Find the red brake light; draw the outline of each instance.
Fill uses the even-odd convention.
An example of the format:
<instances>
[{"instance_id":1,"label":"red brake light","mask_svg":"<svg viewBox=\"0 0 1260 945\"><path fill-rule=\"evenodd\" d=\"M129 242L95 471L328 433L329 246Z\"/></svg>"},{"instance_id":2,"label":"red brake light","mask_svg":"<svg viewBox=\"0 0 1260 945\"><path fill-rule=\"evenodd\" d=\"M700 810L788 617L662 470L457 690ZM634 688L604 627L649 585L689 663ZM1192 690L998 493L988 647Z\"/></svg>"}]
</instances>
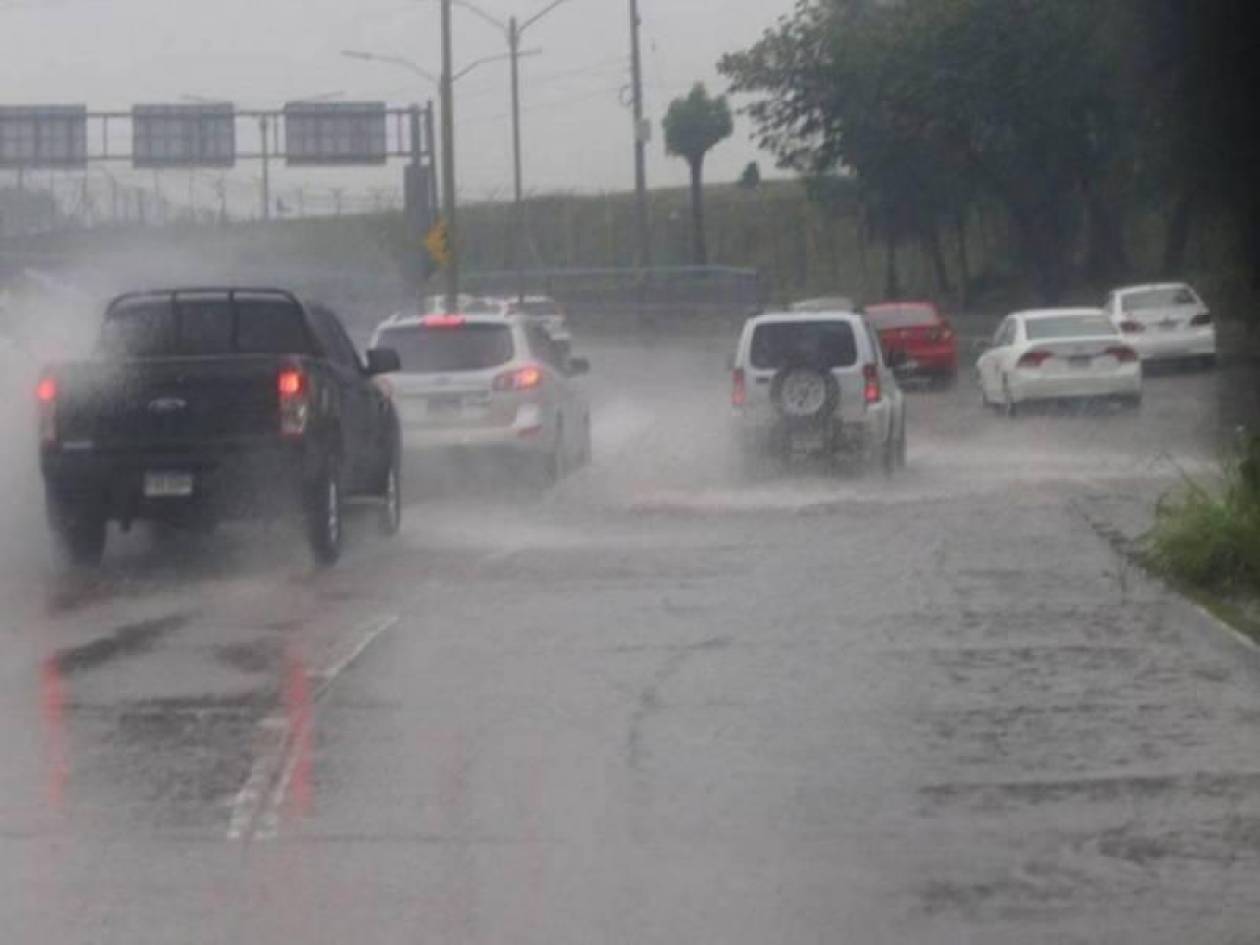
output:
<instances>
[{"instance_id":1,"label":"red brake light","mask_svg":"<svg viewBox=\"0 0 1260 945\"><path fill-rule=\"evenodd\" d=\"M463 327L466 323L465 317L460 315L440 314L426 315L421 320L422 326L426 328L454 328Z\"/></svg>"},{"instance_id":2,"label":"red brake light","mask_svg":"<svg viewBox=\"0 0 1260 945\"><path fill-rule=\"evenodd\" d=\"M35 392L39 410L39 424L40 438L43 443L48 444L55 442L57 438L56 415L56 401L58 394L58 387L54 378L45 375L38 383Z\"/></svg>"},{"instance_id":3,"label":"red brake light","mask_svg":"<svg viewBox=\"0 0 1260 945\"><path fill-rule=\"evenodd\" d=\"M732 389L731 398L732 406L737 407L743 407L746 403L747 397L746 376L744 370L738 368L733 370L732 377Z\"/></svg>"},{"instance_id":4,"label":"red brake light","mask_svg":"<svg viewBox=\"0 0 1260 945\"><path fill-rule=\"evenodd\" d=\"M1039 367L1047 360L1053 356L1052 352L1041 350L1035 350L1026 353L1019 359L1016 366L1019 368L1034 368Z\"/></svg>"},{"instance_id":5,"label":"red brake light","mask_svg":"<svg viewBox=\"0 0 1260 945\"><path fill-rule=\"evenodd\" d=\"M1130 320L1126 320L1120 323L1120 328L1123 333L1130 334L1135 334L1145 332L1145 326L1138 322Z\"/></svg>"},{"instance_id":6,"label":"red brake light","mask_svg":"<svg viewBox=\"0 0 1260 945\"><path fill-rule=\"evenodd\" d=\"M881 398L882 392L878 368L873 364L866 364L863 369L864 379L864 399L867 405L877 403Z\"/></svg>"},{"instance_id":7,"label":"red brake light","mask_svg":"<svg viewBox=\"0 0 1260 945\"><path fill-rule=\"evenodd\" d=\"M285 369L279 373L277 381L278 393L283 397L294 397L302 393L304 386L304 376L301 371L293 369Z\"/></svg>"},{"instance_id":8,"label":"red brake light","mask_svg":"<svg viewBox=\"0 0 1260 945\"><path fill-rule=\"evenodd\" d=\"M1210 312L1206 311L1202 311L1194 316L1189 323L1193 326L1203 326L1212 324L1212 318Z\"/></svg>"},{"instance_id":9,"label":"red brake light","mask_svg":"<svg viewBox=\"0 0 1260 945\"><path fill-rule=\"evenodd\" d=\"M305 434L310 416L310 405L307 378L304 372L295 368L283 368L277 376L277 390L279 397L280 427L282 436L299 437Z\"/></svg>"},{"instance_id":10,"label":"red brake light","mask_svg":"<svg viewBox=\"0 0 1260 945\"><path fill-rule=\"evenodd\" d=\"M1130 363L1138 361L1138 354L1132 349L1125 346L1114 346L1106 349L1104 353L1113 357L1118 361L1122 363Z\"/></svg>"},{"instance_id":11,"label":"red brake light","mask_svg":"<svg viewBox=\"0 0 1260 945\"><path fill-rule=\"evenodd\" d=\"M497 391L518 391L535 389L541 385L543 380L543 372L537 365L528 365L527 366L498 375L493 382L493 389Z\"/></svg>"}]
</instances>

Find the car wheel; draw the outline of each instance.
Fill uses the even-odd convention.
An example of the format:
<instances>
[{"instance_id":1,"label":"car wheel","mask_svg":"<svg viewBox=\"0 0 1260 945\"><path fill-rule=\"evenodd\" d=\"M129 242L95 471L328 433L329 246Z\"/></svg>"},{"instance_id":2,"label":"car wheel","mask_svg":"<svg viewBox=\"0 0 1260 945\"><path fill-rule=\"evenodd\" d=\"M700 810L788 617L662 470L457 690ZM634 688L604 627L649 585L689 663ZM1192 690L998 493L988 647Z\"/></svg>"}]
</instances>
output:
<instances>
[{"instance_id":1,"label":"car wheel","mask_svg":"<svg viewBox=\"0 0 1260 945\"><path fill-rule=\"evenodd\" d=\"M96 567L101 563L107 540L107 522L103 511L90 502L74 502L47 494L46 505L48 521L53 537L55 551L60 562L76 567Z\"/></svg>"},{"instance_id":2,"label":"car wheel","mask_svg":"<svg viewBox=\"0 0 1260 945\"><path fill-rule=\"evenodd\" d=\"M881 448L880 459L881 468L885 476L890 477L894 474L898 467L898 437L896 433L890 431L890 435Z\"/></svg>"},{"instance_id":3,"label":"car wheel","mask_svg":"<svg viewBox=\"0 0 1260 945\"><path fill-rule=\"evenodd\" d=\"M378 527L383 536L394 536L400 531L402 516L401 480L399 459L396 452L390 463L386 476L386 481L382 496L382 504L379 510Z\"/></svg>"},{"instance_id":4,"label":"car wheel","mask_svg":"<svg viewBox=\"0 0 1260 945\"><path fill-rule=\"evenodd\" d=\"M1009 386L1009 381L1003 379L1003 402L999 405L1000 411L1008 418L1014 418L1018 416L1019 410L1018 405L1014 399Z\"/></svg>"},{"instance_id":5,"label":"car wheel","mask_svg":"<svg viewBox=\"0 0 1260 945\"><path fill-rule=\"evenodd\" d=\"M898 468L904 469L907 465L907 454L908 448L907 439L906 420L903 414L900 430L897 442L897 450L896 461Z\"/></svg>"},{"instance_id":6,"label":"car wheel","mask_svg":"<svg viewBox=\"0 0 1260 945\"><path fill-rule=\"evenodd\" d=\"M593 450L591 424L590 417L588 416L584 420L577 461L576 465L580 468L590 465L593 458Z\"/></svg>"},{"instance_id":7,"label":"car wheel","mask_svg":"<svg viewBox=\"0 0 1260 945\"><path fill-rule=\"evenodd\" d=\"M339 471L335 461L330 460L323 471L309 487L305 511L309 545L317 563L324 565L332 565L340 558L343 540L343 500Z\"/></svg>"}]
</instances>

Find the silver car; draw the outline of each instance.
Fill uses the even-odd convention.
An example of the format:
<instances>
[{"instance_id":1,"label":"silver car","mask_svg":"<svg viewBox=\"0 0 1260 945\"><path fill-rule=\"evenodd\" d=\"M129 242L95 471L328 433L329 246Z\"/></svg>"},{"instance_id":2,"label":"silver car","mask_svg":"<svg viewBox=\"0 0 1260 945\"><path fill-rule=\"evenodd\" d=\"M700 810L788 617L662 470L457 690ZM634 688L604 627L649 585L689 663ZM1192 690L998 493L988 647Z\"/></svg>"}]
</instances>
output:
<instances>
[{"instance_id":1,"label":"silver car","mask_svg":"<svg viewBox=\"0 0 1260 945\"><path fill-rule=\"evenodd\" d=\"M528 465L548 482L589 461L591 453L590 411L583 387L574 379L589 372L589 363L562 350L545 330L514 316L431 314L393 317L378 327L371 344L393 349L399 355L402 370L389 377L402 430L403 450L409 455L432 450L476 452Z\"/></svg>"}]
</instances>

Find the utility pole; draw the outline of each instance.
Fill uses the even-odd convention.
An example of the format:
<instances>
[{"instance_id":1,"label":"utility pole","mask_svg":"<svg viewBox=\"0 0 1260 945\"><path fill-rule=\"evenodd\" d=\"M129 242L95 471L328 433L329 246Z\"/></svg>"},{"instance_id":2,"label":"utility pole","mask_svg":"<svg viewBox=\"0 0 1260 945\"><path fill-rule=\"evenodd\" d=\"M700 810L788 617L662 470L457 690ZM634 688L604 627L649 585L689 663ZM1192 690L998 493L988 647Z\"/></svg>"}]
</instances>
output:
<instances>
[{"instance_id":1,"label":"utility pole","mask_svg":"<svg viewBox=\"0 0 1260 945\"><path fill-rule=\"evenodd\" d=\"M643 98L640 35L641 20L638 9L638 0L629 0L631 28L632 85L635 156L637 267L644 270L651 265L650 241L646 184L646 155L647 137L643 116Z\"/></svg>"},{"instance_id":2,"label":"utility pole","mask_svg":"<svg viewBox=\"0 0 1260 945\"><path fill-rule=\"evenodd\" d=\"M511 244L511 256L516 279L518 300L523 304L525 296L522 244L524 231L523 206L522 163L519 83L520 31L517 18L513 16L509 19L508 36L511 66L512 132L513 145L514 191L513 222Z\"/></svg>"},{"instance_id":3,"label":"utility pole","mask_svg":"<svg viewBox=\"0 0 1260 945\"><path fill-rule=\"evenodd\" d=\"M445 308L448 314L458 309L459 284L459 264L455 168L452 26L452 0L441 0L442 60L441 84L443 192L443 214L450 253L445 272Z\"/></svg>"},{"instance_id":4,"label":"utility pole","mask_svg":"<svg viewBox=\"0 0 1260 945\"><path fill-rule=\"evenodd\" d=\"M269 138L268 134L269 124L266 116L262 116L260 119L262 176L261 182L262 220L270 220L270 191L269 168Z\"/></svg>"}]
</instances>

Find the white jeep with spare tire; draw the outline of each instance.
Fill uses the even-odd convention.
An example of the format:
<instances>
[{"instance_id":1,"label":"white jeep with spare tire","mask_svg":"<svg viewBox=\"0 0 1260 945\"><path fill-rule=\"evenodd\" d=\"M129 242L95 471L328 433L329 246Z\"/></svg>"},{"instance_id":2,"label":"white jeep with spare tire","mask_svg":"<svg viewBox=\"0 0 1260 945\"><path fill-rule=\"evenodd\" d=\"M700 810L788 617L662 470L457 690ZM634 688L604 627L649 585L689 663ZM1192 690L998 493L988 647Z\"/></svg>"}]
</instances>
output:
<instances>
[{"instance_id":1,"label":"white jeep with spare tire","mask_svg":"<svg viewBox=\"0 0 1260 945\"><path fill-rule=\"evenodd\" d=\"M906 462L906 408L904 396L873 332L862 315L848 311L771 313L754 317L745 322L732 367L732 400L737 440L745 456L752 460L769 455L787 461L799 456L821 456L829 459L870 461L890 474Z\"/></svg>"}]
</instances>

